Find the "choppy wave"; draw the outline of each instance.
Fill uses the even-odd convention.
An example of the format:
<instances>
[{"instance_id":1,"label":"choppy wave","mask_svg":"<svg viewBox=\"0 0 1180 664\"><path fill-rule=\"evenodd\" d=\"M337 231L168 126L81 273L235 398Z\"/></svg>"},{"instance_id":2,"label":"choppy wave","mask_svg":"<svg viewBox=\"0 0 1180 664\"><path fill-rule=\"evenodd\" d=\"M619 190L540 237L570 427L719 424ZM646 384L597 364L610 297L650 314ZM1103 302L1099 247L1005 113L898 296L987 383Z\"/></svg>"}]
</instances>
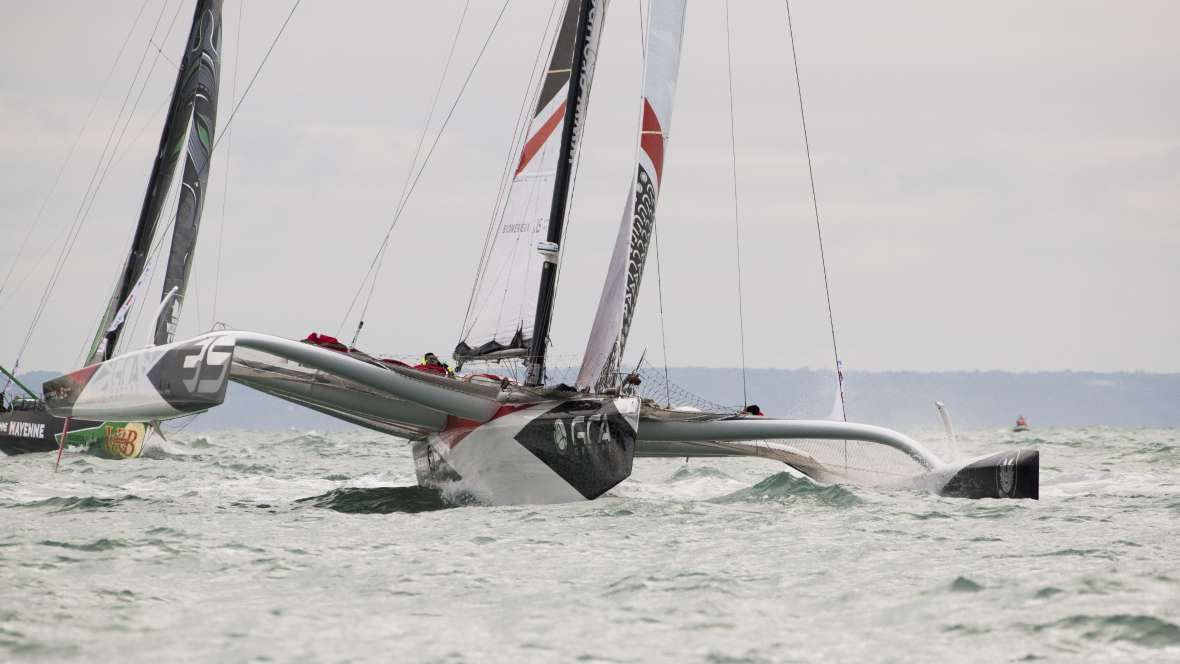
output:
<instances>
[{"instance_id":1,"label":"choppy wave","mask_svg":"<svg viewBox=\"0 0 1180 664\"><path fill-rule=\"evenodd\" d=\"M386 514L398 512L413 513L441 510L459 506L459 504L449 501L442 491L416 486L397 487L357 488L353 487L336 489L321 495L297 500L296 502L344 513L359 514Z\"/></svg>"},{"instance_id":2,"label":"choppy wave","mask_svg":"<svg viewBox=\"0 0 1180 664\"><path fill-rule=\"evenodd\" d=\"M0 459L0 660L156 662L174 660L180 643L190 659L295 660L414 661L979 661L1180 661L1180 590L1174 545L1180 508L1176 431L1043 430L1042 501L960 501L917 491L880 491L818 484L761 459L638 459L630 479L593 503L471 508L460 484L442 492L417 487L412 459L404 444L374 444L374 433L235 432L170 434L166 454L138 460L106 461L67 449L60 473L52 473L52 455ZM959 432L963 457L990 452L1012 436L991 432Z\"/></svg>"},{"instance_id":3,"label":"choppy wave","mask_svg":"<svg viewBox=\"0 0 1180 664\"><path fill-rule=\"evenodd\" d=\"M84 542L80 543L49 540L38 542L39 545L68 549L78 551L93 552L108 551L129 546L128 542L118 539L101 538L90 542Z\"/></svg>"},{"instance_id":4,"label":"choppy wave","mask_svg":"<svg viewBox=\"0 0 1180 664\"><path fill-rule=\"evenodd\" d=\"M781 472L770 476L751 487L739 490L722 497L713 499L713 502L723 503L776 501L785 502L800 500L808 500L835 507L848 507L864 502L848 488L838 485L822 485L805 478L798 477L788 472Z\"/></svg>"},{"instance_id":5,"label":"choppy wave","mask_svg":"<svg viewBox=\"0 0 1180 664\"><path fill-rule=\"evenodd\" d=\"M677 468L669 479L670 482L680 482L704 478L715 479L733 479L730 475L720 470L710 466L702 465L691 465L687 464Z\"/></svg>"},{"instance_id":6,"label":"choppy wave","mask_svg":"<svg viewBox=\"0 0 1180 664\"><path fill-rule=\"evenodd\" d=\"M45 509L56 512L81 511L100 511L113 510L125 504L145 500L132 494L116 497L76 496L54 497L12 505L16 507L38 509Z\"/></svg>"},{"instance_id":7,"label":"choppy wave","mask_svg":"<svg viewBox=\"0 0 1180 664\"><path fill-rule=\"evenodd\" d=\"M1164 648L1180 646L1180 626L1168 621L1150 615L1116 614L1107 616L1085 615L1073 615L1050 623L1034 625L1032 629L1036 632L1066 632L1088 641L1112 643L1126 642L1149 648Z\"/></svg>"}]
</instances>

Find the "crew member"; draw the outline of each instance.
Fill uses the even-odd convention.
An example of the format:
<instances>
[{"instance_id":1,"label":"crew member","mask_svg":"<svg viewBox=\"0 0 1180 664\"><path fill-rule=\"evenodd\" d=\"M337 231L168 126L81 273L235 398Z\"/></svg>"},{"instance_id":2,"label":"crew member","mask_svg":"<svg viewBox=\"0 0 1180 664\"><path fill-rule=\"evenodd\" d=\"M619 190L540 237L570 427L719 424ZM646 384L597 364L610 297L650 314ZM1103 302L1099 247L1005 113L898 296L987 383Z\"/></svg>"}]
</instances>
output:
<instances>
[{"instance_id":1,"label":"crew member","mask_svg":"<svg viewBox=\"0 0 1180 664\"><path fill-rule=\"evenodd\" d=\"M757 404L750 404L742 411L745 413L751 415L758 416L762 416L764 415Z\"/></svg>"},{"instance_id":2,"label":"crew member","mask_svg":"<svg viewBox=\"0 0 1180 664\"><path fill-rule=\"evenodd\" d=\"M454 377L454 371L445 363L440 361L438 357L432 352L429 352L424 355L422 362L413 368L427 372L450 377Z\"/></svg>"}]
</instances>

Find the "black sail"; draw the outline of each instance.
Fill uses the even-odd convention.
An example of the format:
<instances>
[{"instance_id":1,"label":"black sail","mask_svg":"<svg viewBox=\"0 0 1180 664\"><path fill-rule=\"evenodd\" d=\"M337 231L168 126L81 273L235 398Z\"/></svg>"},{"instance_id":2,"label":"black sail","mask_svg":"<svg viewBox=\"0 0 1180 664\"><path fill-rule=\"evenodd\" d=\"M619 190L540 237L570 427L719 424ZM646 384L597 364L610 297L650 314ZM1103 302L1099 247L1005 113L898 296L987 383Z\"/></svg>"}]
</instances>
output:
<instances>
[{"instance_id":1,"label":"black sail","mask_svg":"<svg viewBox=\"0 0 1180 664\"><path fill-rule=\"evenodd\" d=\"M102 318L89 354L89 363L107 360L113 355L136 286L144 272L180 155L187 153L172 249L165 284L165 293L178 285L178 295L183 293L204 198L215 125L220 62L222 0L198 0L191 28L182 60L130 250L116 286ZM182 278L171 279L179 248L183 257ZM158 344L161 338L158 331L155 337ZM178 316L178 309L170 313Z\"/></svg>"},{"instance_id":2,"label":"black sail","mask_svg":"<svg viewBox=\"0 0 1180 664\"><path fill-rule=\"evenodd\" d=\"M192 264L207 186L211 153L215 134L220 60L221 30L221 0L200 3L186 52L186 64L181 68L185 91L191 91L191 115L188 129L186 159L180 187L179 203L174 225L170 253L163 286L164 299L175 289L177 295L168 301L156 327L154 341L157 345L170 343L174 337Z\"/></svg>"}]
</instances>

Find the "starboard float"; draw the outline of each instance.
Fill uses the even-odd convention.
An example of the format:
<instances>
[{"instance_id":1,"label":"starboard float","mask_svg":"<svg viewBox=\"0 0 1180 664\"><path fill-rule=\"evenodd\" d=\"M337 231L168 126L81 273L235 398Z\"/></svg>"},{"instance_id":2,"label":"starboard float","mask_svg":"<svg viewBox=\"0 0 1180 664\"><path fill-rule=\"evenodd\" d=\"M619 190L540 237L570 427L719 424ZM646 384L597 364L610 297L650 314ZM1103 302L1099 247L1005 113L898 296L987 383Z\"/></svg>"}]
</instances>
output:
<instances>
[{"instance_id":1,"label":"starboard float","mask_svg":"<svg viewBox=\"0 0 1180 664\"><path fill-rule=\"evenodd\" d=\"M224 376L216 389L208 379L191 386L186 378L173 379L195 366L217 365L220 350L201 349L199 359L188 345L168 346L174 337L190 273L206 191L215 131L220 69L222 0L198 0L131 246L88 351L88 367L46 384L47 409L27 387L30 399L9 413L0 412L0 429L29 433L28 425L39 425L40 436L15 436L0 432L0 450L12 454L58 449L66 417L71 418L64 445L81 445L115 458L139 457L147 430L143 423L198 411L221 402L225 391ZM179 201L171 224L172 238L152 340L160 347L115 358L129 313L140 300L150 280L150 262L157 239L166 229L160 227L182 154L185 162L178 181ZM102 412L118 412L114 422L103 422ZM231 346L221 366L228 370Z\"/></svg>"},{"instance_id":2,"label":"starboard float","mask_svg":"<svg viewBox=\"0 0 1180 664\"><path fill-rule=\"evenodd\" d=\"M648 17L641 127L634 175L594 323L575 385L547 384L546 358L567 207L607 3L601 0L568 0L554 35L548 65L539 83L518 158L507 179L505 202L489 235L461 338L452 355L462 363L520 362L528 377L521 381L483 371L452 378L369 354L316 334L301 342L249 331L214 331L182 343L194 360L161 364L112 359L85 375L45 383L51 411L96 416L134 412L141 416L209 405L224 396L223 369L228 359L230 380L364 427L410 440L419 484L457 489L491 504L550 503L598 498L630 475L636 457L754 457L779 461L818 481L918 490L965 498L1038 498L1039 455L1035 450L1014 450L956 464L944 463L916 440L882 427L840 421L775 419L736 409L687 410L640 393L636 374L620 369L654 225L679 64L686 2L681 0L653 3ZM198 386L208 378L210 390L197 396L176 390L180 380ZM98 375L124 377L98 385Z\"/></svg>"}]
</instances>

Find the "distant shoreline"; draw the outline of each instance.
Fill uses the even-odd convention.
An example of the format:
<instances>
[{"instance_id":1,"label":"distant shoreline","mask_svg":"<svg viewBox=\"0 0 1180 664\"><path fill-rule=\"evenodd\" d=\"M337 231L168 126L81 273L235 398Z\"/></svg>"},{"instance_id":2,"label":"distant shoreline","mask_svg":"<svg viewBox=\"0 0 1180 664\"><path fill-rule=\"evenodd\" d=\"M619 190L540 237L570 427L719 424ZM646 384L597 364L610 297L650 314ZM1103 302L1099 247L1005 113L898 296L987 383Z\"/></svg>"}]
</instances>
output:
<instances>
[{"instance_id":1,"label":"distant shoreline","mask_svg":"<svg viewBox=\"0 0 1180 664\"><path fill-rule=\"evenodd\" d=\"M927 429L939 425L933 401L946 402L957 428L1009 427L1022 414L1033 427L1180 427L1180 373L1062 371L1026 372L974 370L970 371L867 371L846 373L845 390L849 419L901 429ZM835 401L836 380L832 370L806 369L747 369L746 376L748 399L771 416L812 418L828 416ZM356 428L351 425L232 383L225 404L193 420L192 430L241 429L270 430L305 428L331 431ZM668 367L673 384L708 401L741 406L742 376L739 368ZM34 389L58 372L36 371L22 374L20 379ZM660 399L655 386L648 385L652 398Z\"/></svg>"}]
</instances>

